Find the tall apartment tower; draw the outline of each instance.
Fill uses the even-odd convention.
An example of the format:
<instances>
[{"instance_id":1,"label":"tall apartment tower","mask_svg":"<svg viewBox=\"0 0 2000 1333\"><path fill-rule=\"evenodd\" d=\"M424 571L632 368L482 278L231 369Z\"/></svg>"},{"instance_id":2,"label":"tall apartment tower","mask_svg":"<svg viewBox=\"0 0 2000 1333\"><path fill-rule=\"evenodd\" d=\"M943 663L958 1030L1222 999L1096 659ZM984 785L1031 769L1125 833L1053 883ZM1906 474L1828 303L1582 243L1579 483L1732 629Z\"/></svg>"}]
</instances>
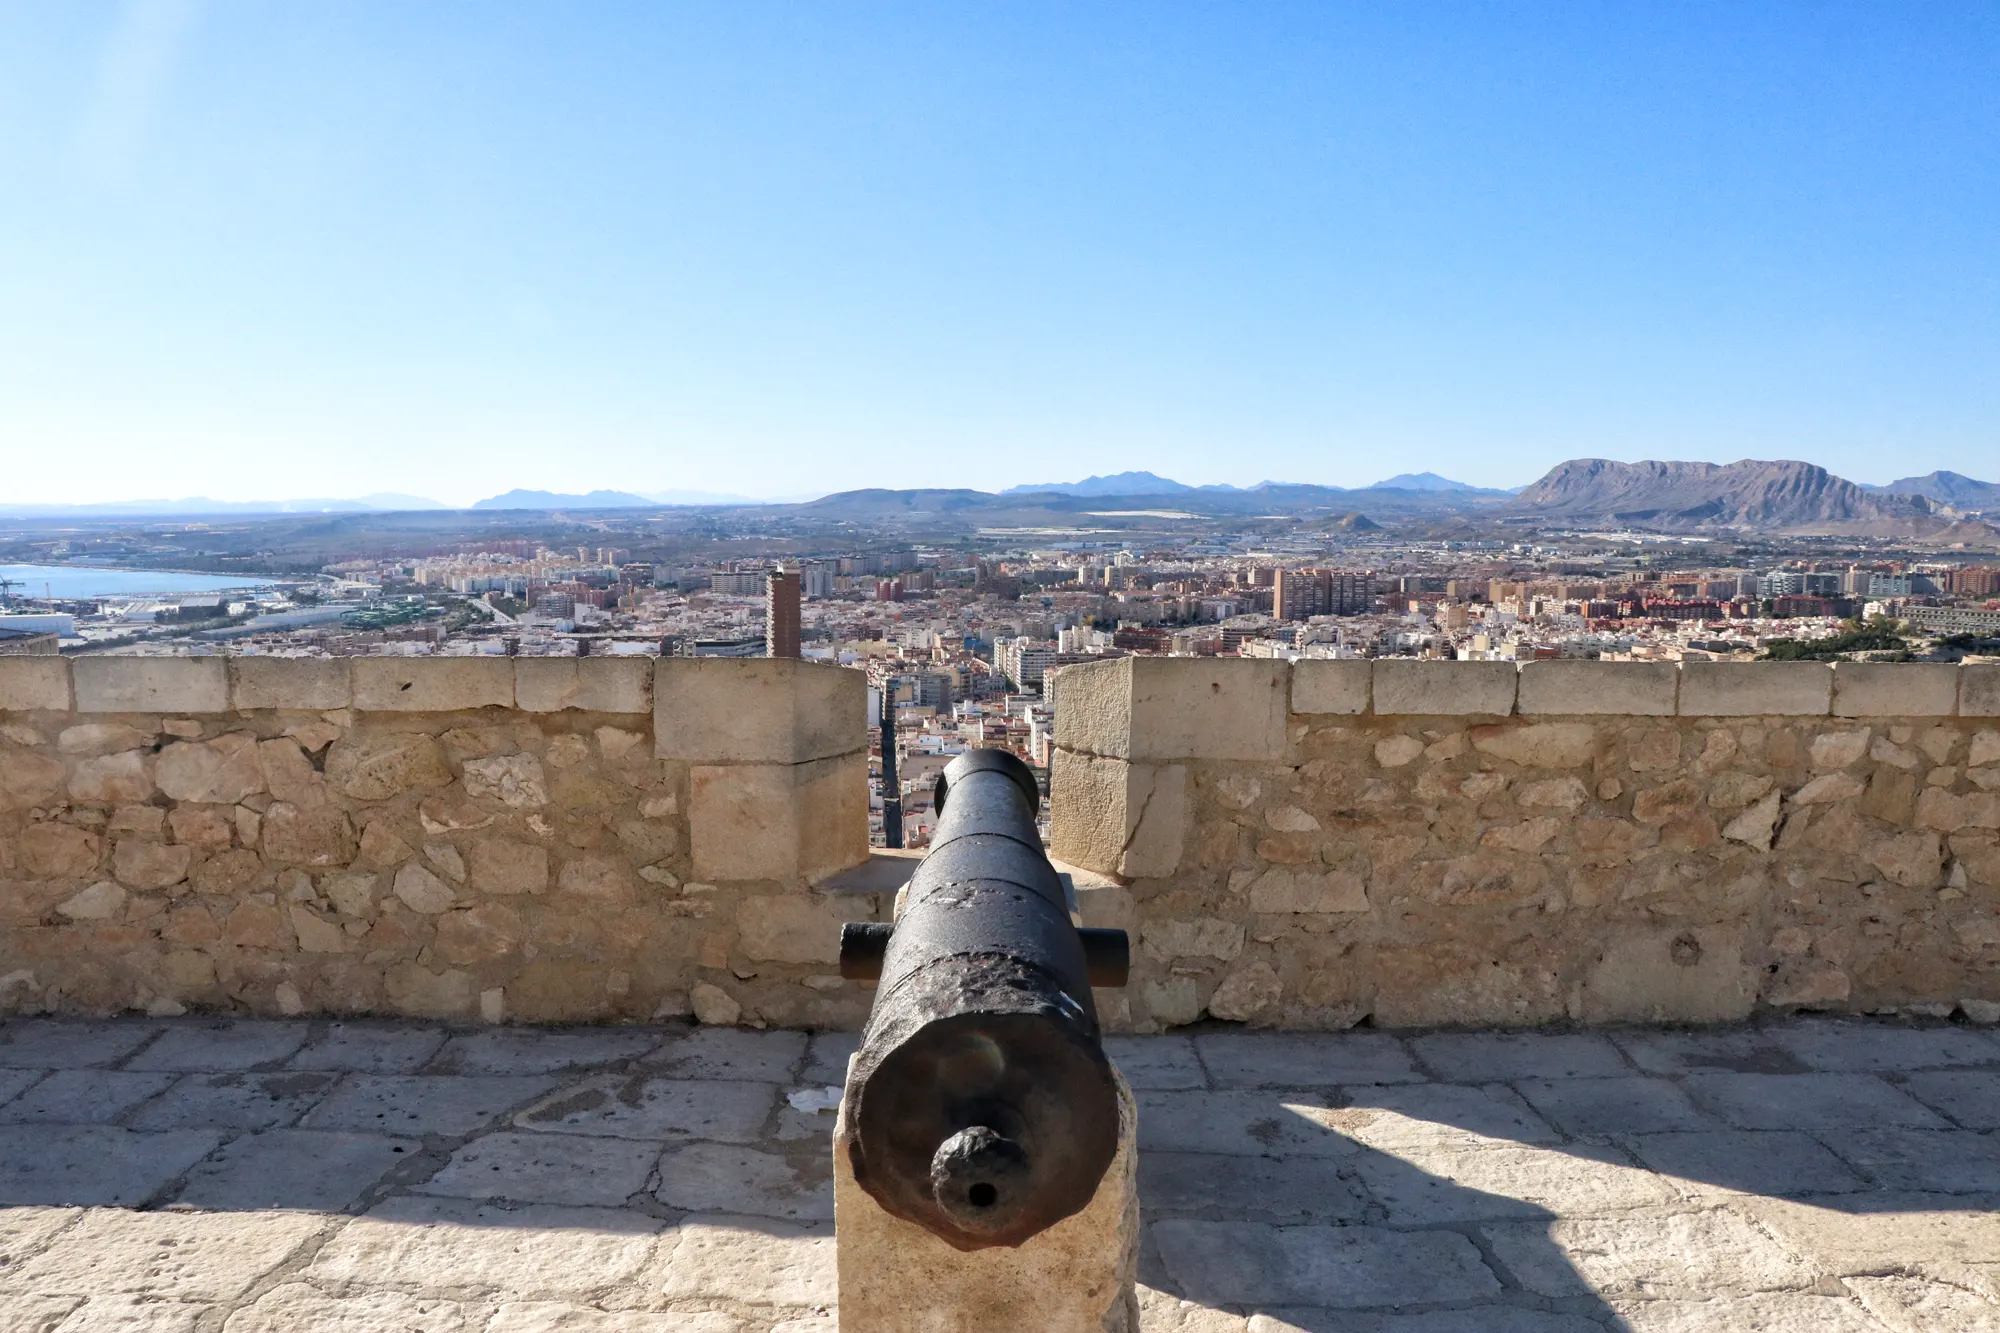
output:
<instances>
[{"instance_id":1,"label":"tall apartment tower","mask_svg":"<svg viewBox=\"0 0 2000 1333\"><path fill-rule=\"evenodd\" d=\"M801 594L800 575L796 572L776 570L769 573L766 590L766 657L798 659L801 655Z\"/></svg>"}]
</instances>

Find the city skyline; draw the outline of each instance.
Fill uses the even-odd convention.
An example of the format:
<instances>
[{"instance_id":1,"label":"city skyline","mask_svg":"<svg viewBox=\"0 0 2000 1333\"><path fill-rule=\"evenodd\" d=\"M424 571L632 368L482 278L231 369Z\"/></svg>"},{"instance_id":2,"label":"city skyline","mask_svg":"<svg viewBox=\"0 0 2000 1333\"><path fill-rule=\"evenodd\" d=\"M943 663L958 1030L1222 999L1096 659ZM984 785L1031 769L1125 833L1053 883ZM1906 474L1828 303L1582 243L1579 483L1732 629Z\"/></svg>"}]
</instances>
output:
<instances>
[{"instance_id":1,"label":"city skyline","mask_svg":"<svg viewBox=\"0 0 2000 1333\"><path fill-rule=\"evenodd\" d=\"M2000 261L1984 235L2000 190L2000 110L1987 95L2000 22L1982 7L1378 12L1356 7L915 13L866 4L823 14L759 6L495 6L472 13L360 4L325 12L134 0L124 4L0 7L0 191L0 400L9 503L69 503L201 494L228 501L392 491L461 504L517 486L793 496L876 484L983 488L1143 468L1196 485L1277 480L1360 487L1391 472L1432 470L1478 486L1521 486L1566 458L1801 458L1868 483L1943 469L1989 478L2000 424Z\"/></svg>"}]
</instances>

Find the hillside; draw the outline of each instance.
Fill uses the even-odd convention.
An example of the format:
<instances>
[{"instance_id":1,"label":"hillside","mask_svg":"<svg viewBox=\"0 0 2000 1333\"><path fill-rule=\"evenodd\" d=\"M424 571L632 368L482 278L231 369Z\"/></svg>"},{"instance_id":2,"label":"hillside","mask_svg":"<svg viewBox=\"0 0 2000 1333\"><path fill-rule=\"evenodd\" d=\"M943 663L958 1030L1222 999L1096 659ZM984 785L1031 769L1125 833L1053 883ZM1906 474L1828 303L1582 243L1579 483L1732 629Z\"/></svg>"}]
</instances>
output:
<instances>
[{"instance_id":1,"label":"hillside","mask_svg":"<svg viewBox=\"0 0 2000 1333\"><path fill-rule=\"evenodd\" d=\"M1675 529L1737 527L1768 531L1844 533L1859 535L1920 535L1945 526L1932 501L1920 496L1872 493L1817 466L1797 461L1741 461L1725 465L1690 462L1646 461L1630 464L1600 459L1579 459L1560 464L1505 506L1508 517L1566 520L1587 525L1612 525Z\"/></svg>"},{"instance_id":2,"label":"hillside","mask_svg":"<svg viewBox=\"0 0 2000 1333\"><path fill-rule=\"evenodd\" d=\"M2000 510L2000 484L1976 480L1954 472L1939 470L1924 476L1899 479L1881 487L1866 487L1872 492L1919 496L1960 509L1976 511Z\"/></svg>"}]
</instances>

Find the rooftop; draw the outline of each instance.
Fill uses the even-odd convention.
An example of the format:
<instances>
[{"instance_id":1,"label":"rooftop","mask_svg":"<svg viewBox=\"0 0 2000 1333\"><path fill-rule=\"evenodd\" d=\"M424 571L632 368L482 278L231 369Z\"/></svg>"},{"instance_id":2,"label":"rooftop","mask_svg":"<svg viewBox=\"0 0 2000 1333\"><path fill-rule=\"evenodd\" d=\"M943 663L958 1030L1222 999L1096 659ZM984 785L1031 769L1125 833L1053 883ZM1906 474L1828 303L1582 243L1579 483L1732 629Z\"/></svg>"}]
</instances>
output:
<instances>
[{"instance_id":1,"label":"rooftop","mask_svg":"<svg viewBox=\"0 0 2000 1333\"><path fill-rule=\"evenodd\" d=\"M2000 1035L1960 1025L1793 1018L1749 1026L1580 1032L1280 1035L1216 1031L1111 1039L1111 1052L1140 1098L1146 1333L1494 1333L1755 1329L1911 1333L2000 1327ZM331 1329L472 1333L832 1333L835 1302L828 1140L851 1035L712 1028L467 1029L406 1022L16 1019L0 1030L0 1297L8 1328L49 1333L270 1333Z\"/></svg>"}]
</instances>

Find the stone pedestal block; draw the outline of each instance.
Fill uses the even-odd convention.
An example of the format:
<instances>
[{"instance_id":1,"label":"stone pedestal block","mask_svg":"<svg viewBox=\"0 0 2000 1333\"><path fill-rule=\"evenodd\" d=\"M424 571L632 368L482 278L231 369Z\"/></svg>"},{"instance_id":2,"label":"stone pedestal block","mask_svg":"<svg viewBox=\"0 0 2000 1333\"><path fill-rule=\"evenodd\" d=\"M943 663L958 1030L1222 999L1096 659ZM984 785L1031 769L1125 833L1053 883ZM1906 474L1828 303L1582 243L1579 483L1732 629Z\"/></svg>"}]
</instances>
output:
<instances>
[{"instance_id":1,"label":"stone pedestal block","mask_svg":"<svg viewBox=\"0 0 2000 1333\"><path fill-rule=\"evenodd\" d=\"M840 1333L1140 1333L1135 1289L1139 1235L1139 1211L1136 1180L1136 1109L1129 1089L1115 1071L1120 1103L1119 1148L1094 1197L1086 1208L1018 1246L961 1252L920 1227L887 1213L856 1182L844 1146L844 1106L833 1136Z\"/></svg>"}]
</instances>

